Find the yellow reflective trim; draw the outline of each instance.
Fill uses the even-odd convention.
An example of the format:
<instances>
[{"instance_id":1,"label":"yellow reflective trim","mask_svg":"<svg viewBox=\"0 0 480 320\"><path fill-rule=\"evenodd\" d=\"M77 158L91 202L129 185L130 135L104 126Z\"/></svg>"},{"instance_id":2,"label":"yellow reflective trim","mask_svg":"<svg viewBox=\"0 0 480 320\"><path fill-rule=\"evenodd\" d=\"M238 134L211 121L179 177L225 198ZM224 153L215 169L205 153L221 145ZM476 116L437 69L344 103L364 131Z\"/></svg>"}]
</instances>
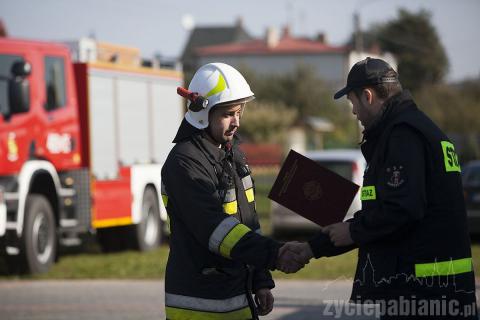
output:
<instances>
[{"instance_id":1,"label":"yellow reflective trim","mask_svg":"<svg viewBox=\"0 0 480 320\"><path fill-rule=\"evenodd\" d=\"M458 161L458 157L455 151L454 145L448 141L441 141L442 150L443 150L445 168L446 172L461 172L460 166Z\"/></svg>"},{"instance_id":2,"label":"yellow reflective trim","mask_svg":"<svg viewBox=\"0 0 480 320\"><path fill-rule=\"evenodd\" d=\"M245 191L246 197L249 203L254 201L254 192L253 188L251 188Z\"/></svg>"},{"instance_id":3,"label":"yellow reflective trim","mask_svg":"<svg viewBox=\"0 0 480 320\"><path fill-rule=\"evenodd\" d=\"M220 73L219 72L219 77L216 86L208 92L205 96L207 98L211 96L219 93L226 89L226 83L224 78L222 74Z\"/></svg>"},{"instance_id":4,"label":"yellow reflective trim","mask_svg":"<svg viewBox=\"0 0 480 320\"><path fill-rule=\"evenodd\" d=\"M163 194L162 195L162 200L165 207L167 207L168 201L168 196Z\"/></svg>"},{"instance_id":5,"label":"yellow reflective trim","mask_svg":"<svg viewBox=\"0 0 480 320\"><path fill-rule=\"evenodd\" d=\"M94 220L91 225L95 228L103 228L119 226L131 225L133 223L131 217L124 217L122 218L106 219L98 220Z\"/></svg>"},{"instance_id":6,"label":"yellow reflective trim","mask_svg":"<svg viewBox=\"0 0 480 320\"><path fill-rule=\"evenodd\" d=\"M237 202L236 200L228 203L224 203L223 206L224 212L227 214L232 215L237 213Z\"/></svg>"},{"instance_id":7,"label":"yellow reflective trim","mask_svg":"<svg viewBox=\"0 0 480 320\"><path fill-rule=\"evenodd\" d=\"M416 277L420 277L441 276L454 275L473 271L472 258L464 258L462 259L452 260L439 262L418 264L415 264L415 273Z\"/></svg>"},{"instance_id":8,"label":"yellow reflective trim","mask_svg":"<svg viewBox=\"0 0 480 320\"><path fill-rule=\"evenodd\" d=\"M361 188L361 201L372 200L376 200L376 191L375 186L365 186Z\"/></svg>"},{"instance_id":9,"label":"yellow reflective trim","mask_svg":"<svg viewBox=\"0 0 480 320\"><path fill-rule=\"evenodd\" d=\"M252 230L243 224L237 224L227 235L223 240L220 245L220 246L219 250L221 255L225 257L230 258L230 254L232 249L241 238L247 233Z\"/></svg>"},{"instance_id":10,"label":"yellow reflective trim","mask_svg":"<svg viewBox=\"0 0 480 320\"><path fill-rule=\"evenodd\" d=\"M214 312L210 312L191 310L176 308L167 306L165 309L166 311L166 318L173 320L244 320L251 319L252 315L249 306L235 311L218 313Z\"/></svg>"}]
</instances>

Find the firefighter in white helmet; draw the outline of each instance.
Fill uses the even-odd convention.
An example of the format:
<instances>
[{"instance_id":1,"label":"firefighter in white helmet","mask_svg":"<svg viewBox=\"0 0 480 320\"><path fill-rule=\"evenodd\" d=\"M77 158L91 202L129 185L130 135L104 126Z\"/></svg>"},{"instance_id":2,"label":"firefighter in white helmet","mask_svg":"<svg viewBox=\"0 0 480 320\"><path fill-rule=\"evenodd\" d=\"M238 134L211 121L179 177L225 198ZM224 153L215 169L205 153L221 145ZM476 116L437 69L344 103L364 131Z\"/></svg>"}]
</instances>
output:
<instances>
[{"instance_id":1,"label":"firefighter in white helmet","mask_svg":"<svg viewBox=\"0 0 480 320\"><path fill-rule=\"evenodd\" d=\"M287 272L296 270L303 265L298 265L295 252L284 251L280 244L260 235L260 228L255 210L255 195L254 184L244 156L237 147L236 132L240 124L240 118L246 103L254 98L254 94L241 74L231 66L221 63L211 63L201 67L195 74L187 90L179 88L178 92L189 99L187 112L174 140L175 145L162 168L162 198L169 214L171 231L170 250L165 279L165 302L167 319L255 319L270 312L273 306L273 297L270 290L275 286L268 269L278 268Z\"/></svg>"}]
</instances>

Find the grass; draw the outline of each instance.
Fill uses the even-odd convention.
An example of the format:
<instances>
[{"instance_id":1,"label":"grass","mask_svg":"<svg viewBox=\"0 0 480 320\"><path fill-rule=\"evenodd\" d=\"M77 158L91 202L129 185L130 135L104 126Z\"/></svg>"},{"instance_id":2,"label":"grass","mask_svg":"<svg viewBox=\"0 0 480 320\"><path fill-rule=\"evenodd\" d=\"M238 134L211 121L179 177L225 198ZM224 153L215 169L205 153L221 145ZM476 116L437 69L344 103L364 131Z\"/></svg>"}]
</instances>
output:
<instances>
[{"instance_id":1,"label":"grass","mask_svg":"<svg viewBox=\"0 0 480 320\"><path fill-rule=\"evenodd\" d=\"M69 254L61 256L59 261L53 266L49 272L41 275L27 276L2 276L0 262L0 279L14 279L18 278L25 279L163 279L165 274L165 268L169 250L167 244L150 252L143 253L131 251L118 253L102 254L96 244L88 247L85 253ZM288 275L275 271L272 276L277 279L304 279L308 280L331 279L351 279L354 275L357 259L357 250L336 257L313 260L303 269L297 273ZM257 210L259 214L260 223L265 234L270 234L270 224L269 220L270 202L267 196L273 179L271 175L257 179ZM480 277L480 240L472 246L472 254L477 277Z\"/></svg>"},{"instance_id":2,"label":"grass","mask_svg":"<svg viewBox=\"0 0 480 320\"><path fill-rule=\"evenodd\" d=\"M168 257L168 246L164 246L154 251L142 253L133 251L105 254L98 253L90 254L81 254L69 256L64 256L58 263L54 265L50 272L32 277L38 279L119 279L139 279L164 278L166 262Z\"/></svg>"},{"instance_id":3,"label":"grass","mask_svg":"<svg viewBox=\"0 0 480 320\"><path fill-rule=\"evenodd\" d=\"M18 278L27 279L164 279L165 269L168 253L168 246L165 245L151 252L143 253L130 251L126 252L110 254L92 253L86 253L62 256L58 263L55 264L49 272L44 274L31 276L3 276L2 279L14 279ZM273 275L275 279L304 279L309 280L332 279L351 279L354 275L357 259L355 250L343 255L335 257L313 260L303 269L297 273L288 275L275 271ZM477 243L472 246L472 254L477 277L480 276L480 243Z\"/></svg>"}]
</instances>

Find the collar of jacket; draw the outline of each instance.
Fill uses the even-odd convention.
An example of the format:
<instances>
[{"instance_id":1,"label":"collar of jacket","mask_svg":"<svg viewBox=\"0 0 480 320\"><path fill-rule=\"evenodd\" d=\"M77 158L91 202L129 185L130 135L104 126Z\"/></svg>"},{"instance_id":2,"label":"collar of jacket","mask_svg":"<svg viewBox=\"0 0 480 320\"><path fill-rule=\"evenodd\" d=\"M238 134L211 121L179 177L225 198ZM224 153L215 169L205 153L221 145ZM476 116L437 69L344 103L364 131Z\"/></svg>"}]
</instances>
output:
<instances>
[{"instance_id":1,"label":"collar of jacket","mask_svg":"<svg viewBox=\"0 0 480 320\"><path fill-rule=\"evenodd\" d=\"M368 129L364 130L364 135L362 141L367 141L370 139L374 139L380 136L386 127L391 123L401 114L409 110L413 110L417 109L417 108L409 91L405 90L400 93L388 99L384 102L383 113L380 118L375 125Z\"/></svg>"},{"instance_id":2,"label":"collar of jacket","mask_svg":"<svg viewBox=\"0 0 480 320\"><path fill-rule=\"evenodd\" d=\"M211 161L213 161L219 163L226 157L226 152L224 147L223 146L220 148L212 143L206 136L206 133L202 131L200 134L194 136L194 140L198 143L199 146L209 159Z\"/></svg>"},{"instance_id":3,"label":"collar of jacket","mask_svg":"<svg viewBox=\"0 0 480 320\"><path fill-rule=\"evenodd\" d=\"M206 137L206 133L202 130L197 134L196 134L191 137L196 144L207 157L212 164L215 162L220 163L226 159L233 163L234 159L234 151L237 147L241 139L235 134L229 150L224 145L220 148L215 145Z\"/></svg>"},{"instance_id":4,"label":"collar of jacket","mask_svg":"<svg viewBox=\"0 0 480 320\"><path fill-rule=\"evenodd\" d=\"M184 118L181 123L175 137L172 142L177 143L187 139L201 132L203 130L199 129L198 129L193 126Z\"/></svg>"},{"instance_id":5,"label":"collar of jacket","mask_svg":"<svg viewBox=\"0 0 480 320\"><path fill-rule=\"evenodd\" d=\"M208 140L205 136L205 131L200 129L196 128L183 119L175 137L172 143L178 143L185 140L193 139L207 156L211 162L219 162L223 161L226 157L231 156L233 160L233 149L240 143L241 139L237 134L234 135L230 150L232 152L226 152L225 145L219 148Z\"/></svg>"}]
</instances>

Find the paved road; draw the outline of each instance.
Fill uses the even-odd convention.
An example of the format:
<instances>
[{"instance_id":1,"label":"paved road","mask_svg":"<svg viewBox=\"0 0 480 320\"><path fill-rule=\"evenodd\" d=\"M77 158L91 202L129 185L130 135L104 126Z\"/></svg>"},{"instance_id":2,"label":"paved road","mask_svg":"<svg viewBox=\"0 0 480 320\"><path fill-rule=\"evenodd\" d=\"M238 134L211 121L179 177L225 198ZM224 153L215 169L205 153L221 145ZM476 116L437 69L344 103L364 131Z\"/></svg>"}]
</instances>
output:
<instances>
[{"instance_id":1,"label":"paved road","mask_svg":"<svg viewBox=\"0 0 480 320\"><path fill-rule=\"evenodd\" d=\"M138 281L134 280L123 281L115 280L83 280L79 281L0 281L0 320L107 320L143 320L164 319L163 306L163 281L153 280ZM335 319L335 305L329 305L327 300L346 300L350 294L350 281L277 281L277 287L274 292L276 298L274 312L268 316L261 318L267 320L298 320ZM358 320L375 319L374 309L365 309L360 312L354 308L346 309L339 319L353 319ZM356 310L356 316L352 317L348 313Z\"/></svg>"}]
</instances>

